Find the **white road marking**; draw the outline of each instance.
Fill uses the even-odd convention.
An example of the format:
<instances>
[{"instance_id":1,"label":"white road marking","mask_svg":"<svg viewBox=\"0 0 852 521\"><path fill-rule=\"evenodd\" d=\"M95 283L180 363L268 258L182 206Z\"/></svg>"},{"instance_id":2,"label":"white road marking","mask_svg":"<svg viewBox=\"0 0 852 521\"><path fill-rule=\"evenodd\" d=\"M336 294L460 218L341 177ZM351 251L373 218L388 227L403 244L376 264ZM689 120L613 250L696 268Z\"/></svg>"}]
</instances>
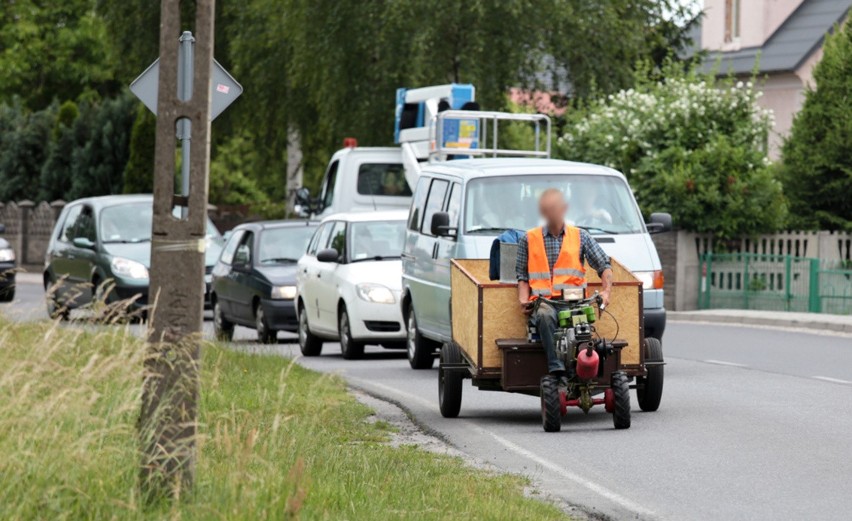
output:
<instances>
[{"instance_id":1,"label":"white road marking","mask_svg":"<svg viewBox=\"0 0 852 521\"><path fill-rule=\"evenodd\" d=\"M717 360L709 359L703 362L718 365L734 367L749 367L747 366L748 365L731 362Z\"/></svg>"},{"instance_id":2,"label":"white road marking","mask_svg":"<svg viewBox=\"0 0 852 521\"><path fill-rule=\"evenodd\" d=\"M849 385L852 385L852 381L823 376L813 376L812 378L819 380L828 382L833 383Z\"/></svg>"},{"instance_id":3,"label":"white road marking","mask_svg":"<svg viewBox=\"0 0 852 521\"><path fill-rule=\"evenodd\" d=\"M656 517L654 512L611 490L597 483L593 482L558 465L518 445L511 441L485 429L468 420L455 420L482 435L486 435L492 438L498 443L507 449L555 473L560 476L588 489L623 508L646 517ZM363 387L375 387L402 398L408 401L415 402L434 412L441 413L435 401L428 400L377 382L364 380L357 378L349 378Z\"/></svg>"}]
</instances>

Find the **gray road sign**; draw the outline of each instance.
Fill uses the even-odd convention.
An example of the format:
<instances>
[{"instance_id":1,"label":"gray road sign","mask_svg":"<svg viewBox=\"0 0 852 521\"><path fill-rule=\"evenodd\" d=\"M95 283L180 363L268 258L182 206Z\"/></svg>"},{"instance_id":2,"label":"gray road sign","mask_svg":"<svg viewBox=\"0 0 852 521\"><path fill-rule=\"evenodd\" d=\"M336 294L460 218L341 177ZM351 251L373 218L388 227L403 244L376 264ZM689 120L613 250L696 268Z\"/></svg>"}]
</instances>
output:
<instances>
[{"instance_id":1,"label":"gray road sign","mask_svg":"<svg viewBox=\"0 0 852 521\"><path fill-rule=\"evenodd\" d=\"M211 87L211 96L210 119L214 119L220 114L242 94L243 88L217 61L213 60ZM159 58L131 83L130 89L143 103L146 107L156 114L157 110L159 71Z\"/></svg>"}]
</instances>

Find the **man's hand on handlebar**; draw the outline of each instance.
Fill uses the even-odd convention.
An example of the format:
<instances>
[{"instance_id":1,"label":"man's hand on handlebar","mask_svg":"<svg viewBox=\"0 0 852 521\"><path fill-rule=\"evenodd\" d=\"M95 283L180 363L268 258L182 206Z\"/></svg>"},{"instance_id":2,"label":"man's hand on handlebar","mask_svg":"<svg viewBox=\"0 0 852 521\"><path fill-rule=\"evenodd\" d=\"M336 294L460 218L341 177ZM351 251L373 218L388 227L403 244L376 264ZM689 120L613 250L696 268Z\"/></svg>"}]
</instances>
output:
<instances>
[{"instance_id":1,"label":"man's hand on handlebar","mask_svg":"<svg viewBox=\"0 0 852 521\"><path fill-rule=\"evenodd\" d=\"M606 289L602 291L601 291L599 295L601 298L601 303L602 309L608 306L609 306L610 300L610 289Z\"/></svg>"}]
</instances>

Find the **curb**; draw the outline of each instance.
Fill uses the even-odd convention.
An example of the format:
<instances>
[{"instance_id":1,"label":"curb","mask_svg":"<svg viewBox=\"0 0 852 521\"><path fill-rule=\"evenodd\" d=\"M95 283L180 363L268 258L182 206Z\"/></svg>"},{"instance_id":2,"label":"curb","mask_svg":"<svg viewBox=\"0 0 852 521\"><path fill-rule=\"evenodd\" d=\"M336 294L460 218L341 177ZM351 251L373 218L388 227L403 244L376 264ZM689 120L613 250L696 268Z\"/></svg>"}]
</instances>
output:
<instances>
[{"instance_id":1,"label":"curb","mask_svg":"<svg viewBox=\"0 0 852 521\"><path fill-rule=\"evenodd\" d=\"M694 322L750 326L754 325L793 329L803 329L826 332L852 333L852 317L847 317L835 315L829 315L837 320L829 320L821 319L819 314L815 314L804 317L799 314L788 316L783 312L773 313L778 316L771 317L748 314L738 311L732 311L731 314L710 314L702 312L667 312L667 319L673 322Z\"/></svg>"}]
</instances>

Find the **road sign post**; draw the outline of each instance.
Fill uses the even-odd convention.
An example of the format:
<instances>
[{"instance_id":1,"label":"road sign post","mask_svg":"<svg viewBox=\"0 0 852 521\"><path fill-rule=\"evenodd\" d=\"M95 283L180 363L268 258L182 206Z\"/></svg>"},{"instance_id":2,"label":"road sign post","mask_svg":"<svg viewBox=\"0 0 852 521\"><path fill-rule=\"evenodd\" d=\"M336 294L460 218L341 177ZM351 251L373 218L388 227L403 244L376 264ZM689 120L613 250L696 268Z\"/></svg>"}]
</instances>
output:
<instances>
[{"instance_id":1,"label":"road sign post","mask_svg":"<svg viewBox=\"0 0 852 521\"><path fill-rule=\"evenodd\" d=\"M193 50L191 40L182 39L189 51L184 54L184 70L191 69L187 82L178 78L180 18L180 0L161 0L160 67L157 79L156 112L158 116L156 140L150 288L150 300L154 304L148 338L149 351L145 361L141 416L139 424L142 448L141 485L145 497L150 500L165 497L177 498L192 485L196 446L199 354L203 313L204 283L210 145L211 73L213 57L214 0L196 0L195 24L197 39ZM177 124L190 126L194 135L194 146L186 148L184 163L184 194L174 194L176 131ZM180 208L180 219L174 216L174 208ZM182 139L189 134L181 132Z\"/></svg>"}]
</instances>

